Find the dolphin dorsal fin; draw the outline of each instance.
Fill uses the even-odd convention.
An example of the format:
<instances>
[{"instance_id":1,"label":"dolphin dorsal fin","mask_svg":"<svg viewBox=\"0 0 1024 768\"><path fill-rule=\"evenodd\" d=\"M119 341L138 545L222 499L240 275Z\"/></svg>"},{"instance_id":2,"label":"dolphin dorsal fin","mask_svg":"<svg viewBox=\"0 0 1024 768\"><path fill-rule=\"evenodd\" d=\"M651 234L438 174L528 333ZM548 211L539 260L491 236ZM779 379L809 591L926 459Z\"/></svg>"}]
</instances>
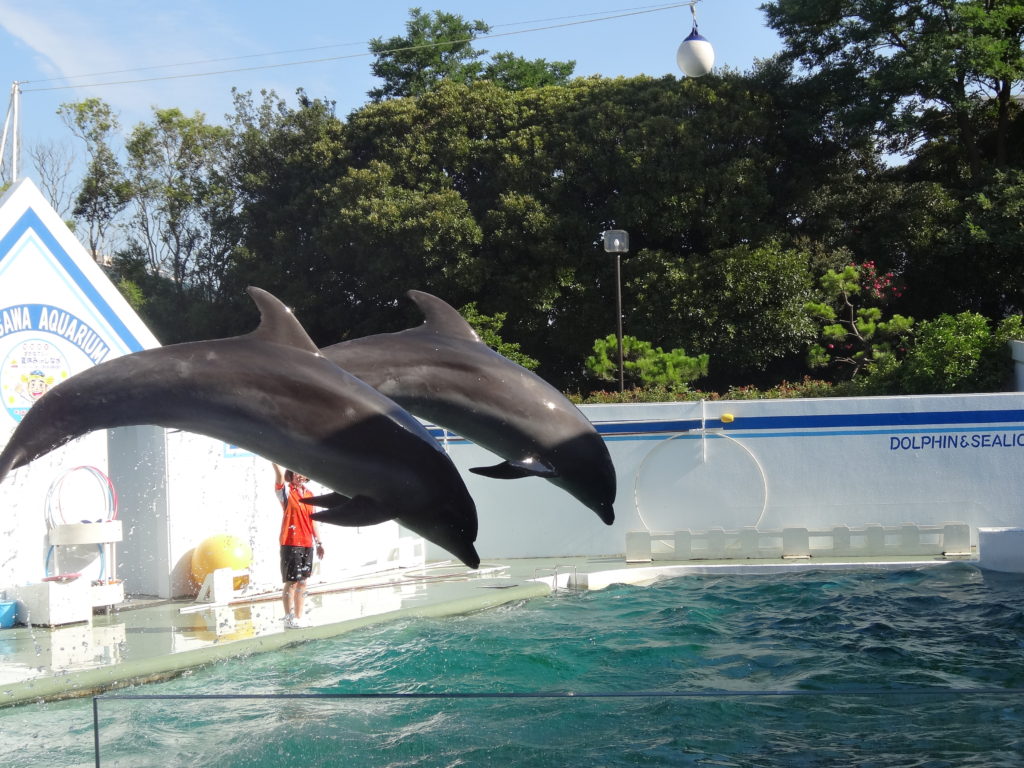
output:
<instances>
[{"instance_id":1,"label":"dolphin dorsal fin","mask_svg":"<svg viewBox=\"0 0 1024 768\"><path fill-rule=\"evenodd\" d=\"M478 335L464 318L451 306L441 299L428 293L411 289L406 295L418 306L425 318L424 323L421 327L438 334L482 343Z\"/></svg>"},{"instance_id":2,"label":"dolphin dorsal fin","mask_svg":"<svg viewBox=\"0 0 1024 768\"><path fill-rule=\"evenodd\" d=\"M267 291L250 285L246 290L257 306L261 314L260 325L246 337L268 342L305 350L319 354L319 350L292 312L278 299Z\"/></svg>"}]
</instances>

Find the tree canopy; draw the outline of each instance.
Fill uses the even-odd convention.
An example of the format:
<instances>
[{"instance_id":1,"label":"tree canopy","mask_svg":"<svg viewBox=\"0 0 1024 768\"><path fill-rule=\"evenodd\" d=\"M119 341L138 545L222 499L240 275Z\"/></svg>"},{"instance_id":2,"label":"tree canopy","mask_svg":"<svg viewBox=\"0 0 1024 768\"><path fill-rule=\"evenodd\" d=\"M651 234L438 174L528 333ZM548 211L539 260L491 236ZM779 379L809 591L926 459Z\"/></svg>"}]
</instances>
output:
<instances>
[{"instance_id":1,"label":"tree canopy","mask_svg":"<svg viewBox=\"0 0 1024 768\"><path fill-rule=\"evenodd\" d=\"M809 353L838 322L807 306L839 308L835 283L850 265L867 265L901 287L843 331L878 333L878 324L912 316L922 323L968 311L995 322L1024 310L1024 160L1021 153L1020 49L1024 2L775 0L765 5L766 17L785 42L783 52L743 73L723 69L706 77L571 78L572 63L521 60L509 53L486 58L472 43L488 30L485 22L413 9L405 37L376 40L374 71L383 81L368 103L341 120L330 101L299 92L294 106L273 93L239 93L225 126L165 108L131 131L121 151L112 144L117 117L93 99L65 107L72 127L85 143L91 162L75 211L97 249L115 251L118 276L139 289L144 313L164 342L223 335L250 328L255 316L242 291L249 283L268 288L293 307L319 344L419 323L403 296L410 287L431 292L492 324L493 343L538 361L538 373L569 391L602 386L584 361L615 327L615 263L601 248L603 230L629 230L632 249L621 260L624 332L655 348L710 359L701 386L771 385L807 374ZM865 362L881 348L864 338ZM963 322L941 327L946 335L972 326ZM913 327L898 329L913 351ZM826 375L843 380L840 365Z\"/></svg>"},{"instance_id":2,"label":"tree canopy","mask_svg":"<svg viewBox=\"0 0 1024 768\"><path fill-rule=\"evenodd\" d=\"M528 60L508 52L496 53L490 61L482 60L487 51L476 49L472 43L478 36L488 34L492 28L481 20L468 21L458 15L439 11L424 13L421 8L412 8L406 26L406 34L385 39L375 38L369 42L374 59L371 69L374 75L382 80L382 85L371 90L368 94L373 101L388 99L420 96L435 88L442 82L468 84L481 79L492 80L509 90L565 84L571 76L576 62L548 62L544 59Z\"/></svg>"}]
</instances>

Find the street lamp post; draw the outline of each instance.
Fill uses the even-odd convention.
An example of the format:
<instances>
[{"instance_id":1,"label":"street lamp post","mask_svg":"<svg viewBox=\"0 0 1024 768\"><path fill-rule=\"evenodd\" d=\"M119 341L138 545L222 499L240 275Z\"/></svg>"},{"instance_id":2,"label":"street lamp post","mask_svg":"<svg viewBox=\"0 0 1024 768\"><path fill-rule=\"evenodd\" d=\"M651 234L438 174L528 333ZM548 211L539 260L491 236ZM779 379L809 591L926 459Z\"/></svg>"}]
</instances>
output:
<instances>
[{"instance_id":1,"label":"street lamp post","mask_svg":"<svg viewBox=\"0 0 1024 768\"><path fill-rule=\"evenodd\" d=\"M628 232L622 230L608 230L603 233L603 240L604 250L609 253L614 253L616 258L617 325L618 361L620 392L624 391L623 335L622 316L623 318L622 303L621 278L621 254L628 252L629 246Z\"/></svg>"}]
</instances>

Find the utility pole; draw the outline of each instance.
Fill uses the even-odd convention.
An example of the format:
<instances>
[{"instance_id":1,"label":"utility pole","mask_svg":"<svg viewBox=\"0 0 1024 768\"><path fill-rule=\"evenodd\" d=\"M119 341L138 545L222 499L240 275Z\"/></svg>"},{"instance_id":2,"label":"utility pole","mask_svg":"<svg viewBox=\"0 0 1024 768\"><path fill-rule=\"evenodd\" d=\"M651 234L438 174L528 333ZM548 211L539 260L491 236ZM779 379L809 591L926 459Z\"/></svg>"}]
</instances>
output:
<instances>
[{"instance_id":1,"label":"utility pole","mask_svg":"<svg viewBox=\"0 0 1024 768\"><path fill-rule=\"evenodd\" d=\"M10 102L4 123L2 135L0 139L0 169L3 165L9 136L11 143L10 167L12 184L18 180L20 147L20 118L19 114L20 104L20 81L13 81L11 89Z\"/></svg>"}]
</instances>

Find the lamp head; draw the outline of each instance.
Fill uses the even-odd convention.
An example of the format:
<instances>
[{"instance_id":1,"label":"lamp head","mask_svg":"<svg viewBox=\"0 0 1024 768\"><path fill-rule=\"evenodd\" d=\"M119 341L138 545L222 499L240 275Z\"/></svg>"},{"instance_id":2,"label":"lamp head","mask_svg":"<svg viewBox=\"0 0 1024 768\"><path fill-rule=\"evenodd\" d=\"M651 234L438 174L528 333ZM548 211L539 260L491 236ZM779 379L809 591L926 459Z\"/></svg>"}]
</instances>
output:
<instances>
[{"instance_id":1,"label":"lamp head","mask_svg":"<svg viewBox=\"0 0 1024 768\"><path fill-rule=\"evenodd\" d=\"M603 244L605 252L612 253L626 253L629 249L629 239L628 232L621 230L608 230L603 233Z\"/></svg>"}]
</instances>

